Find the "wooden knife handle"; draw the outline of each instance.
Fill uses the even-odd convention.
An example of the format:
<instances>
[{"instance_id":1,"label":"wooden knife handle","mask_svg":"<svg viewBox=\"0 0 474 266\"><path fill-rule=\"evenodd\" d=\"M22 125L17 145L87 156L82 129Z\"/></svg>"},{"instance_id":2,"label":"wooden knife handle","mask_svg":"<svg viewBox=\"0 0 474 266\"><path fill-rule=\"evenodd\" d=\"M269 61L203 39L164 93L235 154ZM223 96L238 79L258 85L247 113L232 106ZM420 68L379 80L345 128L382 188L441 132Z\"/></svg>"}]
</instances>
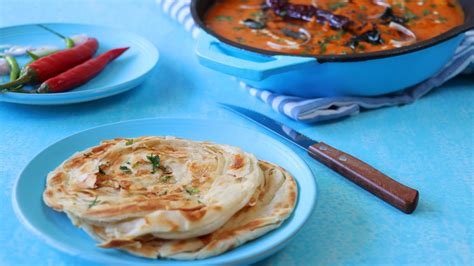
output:
<instances>
[{"instance_id":1,"label":"wooden knife handle","mask_svg":"<svg viewBox=\"0 0 474 266\"><path fill-rule=\"evenodd\" d=\"M348 154L334 148L322 142L309 146L308 151L309 155L358 185L391 205L408 214L412 213L416 209L418 201L419 195L418 191L399 183L362 161Z\"/></svg>"}]
</instances>

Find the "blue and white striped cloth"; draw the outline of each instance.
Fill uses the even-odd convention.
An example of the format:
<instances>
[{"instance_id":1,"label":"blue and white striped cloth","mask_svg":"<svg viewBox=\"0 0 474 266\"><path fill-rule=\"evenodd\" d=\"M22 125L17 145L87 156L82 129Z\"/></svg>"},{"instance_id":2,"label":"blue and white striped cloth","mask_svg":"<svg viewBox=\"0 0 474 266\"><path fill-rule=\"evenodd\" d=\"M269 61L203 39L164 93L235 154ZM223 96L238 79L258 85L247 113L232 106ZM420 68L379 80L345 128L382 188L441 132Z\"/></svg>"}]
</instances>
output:
<instances>
[{"instance_id":1,"label":"blue and white striped cloth","mask_svg":"<svg viewBox=\"0 0 474 266\"><path fill-rule=\"evenodd\" d=\"M458 48L454 57L446 65L446 66L431 78L417 85L400 92L392 94L372 97L334 97L314 98L310 99L284 95L274 93L269 90L255 88L248 86L244 83L240 81L240 86L246 89L251 95L260 99L269 105L276 111L282 113L295 120L307 122L315 122L334 119L357 114L363 109L372 109L389 106L408 104L413 102L460 73L469 74L474 74L474 31L468 31L464 40ZM180 23L196 38L200 31L191 16L189 7L191 0L156 0L166 14Z\"/></svg>"}]
</instances>

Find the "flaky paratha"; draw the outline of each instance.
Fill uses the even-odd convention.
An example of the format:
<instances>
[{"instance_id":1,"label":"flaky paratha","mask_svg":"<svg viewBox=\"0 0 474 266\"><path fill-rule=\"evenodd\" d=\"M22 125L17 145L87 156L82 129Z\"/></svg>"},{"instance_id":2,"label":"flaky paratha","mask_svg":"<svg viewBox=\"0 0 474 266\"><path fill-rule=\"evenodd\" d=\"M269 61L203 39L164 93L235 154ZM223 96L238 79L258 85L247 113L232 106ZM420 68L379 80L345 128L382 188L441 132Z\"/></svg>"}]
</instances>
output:
<instances>
[{"instance_id":1,"label":"flaky paratha","mask_svg":"<svg viewBox=\"0 0 474 266\"><path fill-rule=\"evenodd\" d=\"M107 234L118 240L127 240L147 234L166 239L184 239L212 233L247 204L258 187L262 184L263 176L255 156L244 152L240 149L232 146L186 140L172 137L141 137L133 139L117 139L103 141L100 145L75 154L48 175L46 189L43 196L45 203L56 210L66 212L69 216L78 218L92 225L103 225L115 223L114 227L107 227Z\"/></svg>"},{"instance_id":2,"label":"flaky paratha","mask_svg":"<svg viewBox=\"0 0 474 266\"><path fill-rule=\"evenodd\" d=\"M106 248L119 248L135 255L151 258L170 258L182 260L201 259L220 254L241 245L262 235L280 226L283 221L290 215L295 205L297 197L297 186L292 176L280 167L261 160L259 164L264 173L264 185L257 190L254 196L257 200L253 204L248 204L233 216L219 229L205 236L179 240L168 240L156 238L152 235L145 235L132 240L124 241L111 239L113 236L107 234L106 227L88 224L73 216L73 220L96 240L102 243L98 246Z\"/></svg>"}]
</instances>

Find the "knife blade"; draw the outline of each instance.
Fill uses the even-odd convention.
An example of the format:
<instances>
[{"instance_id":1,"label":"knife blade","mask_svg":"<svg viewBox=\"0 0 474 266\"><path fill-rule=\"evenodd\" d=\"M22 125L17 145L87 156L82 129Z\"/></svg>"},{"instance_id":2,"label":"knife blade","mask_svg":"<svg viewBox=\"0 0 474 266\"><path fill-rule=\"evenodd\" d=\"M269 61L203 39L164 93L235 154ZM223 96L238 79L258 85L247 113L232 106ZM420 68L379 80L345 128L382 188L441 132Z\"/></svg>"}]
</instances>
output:
<instances>
[{"instance_id":1,"label":"knife blade","mask_svg":"<svg viewBox=\"0 0 474 266\"><path fill-rule=\"evenodd\" d=\"M280 136L308 152L308 154L312 157L369 192L405 213L410 214L416 209L419 197L419 192L394 180L366 163L349 154L335 148L323 142L316 141L281 123L255 111L229 104L220 103L223 107L236 113L264 127L268 130Z\"/></svg>"}]
</instances>

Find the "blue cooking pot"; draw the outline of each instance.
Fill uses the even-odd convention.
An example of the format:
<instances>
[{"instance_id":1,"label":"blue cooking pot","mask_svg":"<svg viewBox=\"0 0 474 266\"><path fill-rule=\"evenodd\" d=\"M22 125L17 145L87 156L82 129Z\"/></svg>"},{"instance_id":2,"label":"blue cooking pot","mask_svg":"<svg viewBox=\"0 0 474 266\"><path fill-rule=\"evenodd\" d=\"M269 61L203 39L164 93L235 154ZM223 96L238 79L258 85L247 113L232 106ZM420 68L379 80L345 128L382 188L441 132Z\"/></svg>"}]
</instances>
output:
<instances>
[{"instance_id":1,"label":"blue cooking pot","mask_svg":"<svg viewBox=\"0 0 474 266\"><path fill-rule=\"evenodd\" d=\"M465 14L465 23L453 29L434 38L396 49L361 54L301 56L264 50L244 45L222 37L206 27L204 23L204 16L207 10L215 0L193 0L191 7L193 17L196 22L204 31L199 35L196 51L201 64L210 68L236 77L251 86L279 93L304 97L335 96L347 95L374 96L398 91L421 82L439 71L452 57L464 36L463 32L474 28L474 0L464 0L460 1Z\"/></svg>"}]
</instances>

